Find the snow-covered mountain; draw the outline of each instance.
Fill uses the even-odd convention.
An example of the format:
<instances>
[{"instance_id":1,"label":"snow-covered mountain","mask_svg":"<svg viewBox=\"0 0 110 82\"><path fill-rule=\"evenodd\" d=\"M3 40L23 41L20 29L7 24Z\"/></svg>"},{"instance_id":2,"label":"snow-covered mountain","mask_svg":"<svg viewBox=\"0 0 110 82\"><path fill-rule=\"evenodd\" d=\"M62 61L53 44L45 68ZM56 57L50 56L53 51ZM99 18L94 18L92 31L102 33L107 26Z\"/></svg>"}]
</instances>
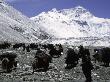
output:
<instances>
[{"instance_id":1,"label":"snow-covered mountain","mask_svg":"<svg viewBox=\"0 0 110 82\"><path fill-rule=\"evenodd\" d=\"M81 44L98 45L103 43L104 45L109 44L110 44L110 19L98 18L93 15L87 10L80 6L73 8L69 9L65 9L61 10L53 9L52 10L47 12L43 12L37 16L31 18L31 20L18 11L12 7L10 6L2 0L0 0L0 41L4 41L19 42L36 42L38 41L44 43L55 43L74 44ZM42 42L42 39L46 39L44 40Z\"/></svg>"},{"instance_id":2,"label":"snow-covered mountain","mask_svg":"<svg viewBox=\"0 0 110 82\"><path fill-rule=\"evenodd\" d=\"M47 37L48 35L48 34L44 32L44 31L40 29L40 25L36 24L34 21L30 20L31 19L27 17L12 7L10 6L2 0L0 0L0 41L4 41L17 42L36 42L43 38Z\"/></svg>"},{"instance_id":3,"label":"snow-covered mountain","mask_svg":"<svg viewBox=\"0 0 110 82\"><path fill-rule=\"evenodd\" d=\"M33 20L37 23L41 25L42 25L44 30L51 35L55 36L57 38L68 38L75 37L73 38L84 37L99 37L110 36L110 19L108 19L100 18L96 17L89 12L89 11L84 8L80 6L77 6L77 7L69 9L58 10L56 9L55 8L47 12L43 12L37 16L30 18Z\"/></svg>"}]
</instances>

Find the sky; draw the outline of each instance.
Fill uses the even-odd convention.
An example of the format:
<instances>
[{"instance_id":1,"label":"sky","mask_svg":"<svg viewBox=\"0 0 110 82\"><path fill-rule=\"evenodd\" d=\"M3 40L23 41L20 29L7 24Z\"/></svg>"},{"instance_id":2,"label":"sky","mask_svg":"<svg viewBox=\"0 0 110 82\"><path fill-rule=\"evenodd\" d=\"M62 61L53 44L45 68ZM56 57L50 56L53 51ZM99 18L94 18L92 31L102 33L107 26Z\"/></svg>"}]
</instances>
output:
<instances>
[{"instance_id":1,"label":"sky","mask_svg":"<svg viewBox=\"0 0 110 82\"><path fill-rule=\"evenodd\" d=\"M6 0L7 4L8 3L15 8L20 11L25 15L29 17L32 17L37 15L41 13L42 12L46 12L54 8L58 9L56 10L66 9L73 8L77 6L81 6L88 10L94 15L101 18L109 18L110 20L110 0Z\"/></svg>"}]
</instances>

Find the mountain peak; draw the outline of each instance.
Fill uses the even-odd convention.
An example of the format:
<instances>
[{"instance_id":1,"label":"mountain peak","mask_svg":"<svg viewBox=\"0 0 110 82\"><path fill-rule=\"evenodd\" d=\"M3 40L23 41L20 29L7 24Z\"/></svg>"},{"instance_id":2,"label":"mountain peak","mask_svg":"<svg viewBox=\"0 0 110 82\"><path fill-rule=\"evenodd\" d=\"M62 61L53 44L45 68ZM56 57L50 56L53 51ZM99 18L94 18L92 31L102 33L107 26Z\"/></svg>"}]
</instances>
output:
<instances>
[{"instance_id":1,"label":"mountain peak","mask_svg":"<svg viewBox=\"0 0 110 82\"><path fill-rule=\"evenodd\" d=\"M74 13L79 14L84 14L90 11L88 11L88 10L81 6L77 6L71 9Z\"/></svg>"},{"instance_id":2,"label":"mountain peak","mask_svg":"<svg viewBox=\"0 0 110 82\"><path fill-rule=\"evenodd\" d=\"M53 12L58 12L56 8L54 8L50 11Z\"/></svg>"},{"instance_id":3,"label":"mountain peak","mask_svg":"<svg viewBox=\"0 0 110 82\"><path fill-rule=\"evenodd\" d=\"M78 13L81 12L81 13L85 13L89 11L88 10L81 6L77 6L72 9Z\"/></svg>"}]
</instances>

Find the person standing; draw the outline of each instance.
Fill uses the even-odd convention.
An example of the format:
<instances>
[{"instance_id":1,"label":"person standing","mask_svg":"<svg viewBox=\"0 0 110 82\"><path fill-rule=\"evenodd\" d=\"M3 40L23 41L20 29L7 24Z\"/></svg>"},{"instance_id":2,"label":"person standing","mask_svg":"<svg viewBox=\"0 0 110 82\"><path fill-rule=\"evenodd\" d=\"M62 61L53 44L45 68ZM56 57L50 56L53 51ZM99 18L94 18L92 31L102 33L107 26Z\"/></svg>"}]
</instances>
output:
<instances>
[{"instance_id":1,"label":"person standing","mask_svg":"<svg viewBox=\"0 0 110 82\"><path fill-rule=\"evenodd\" d=\"M83 59L86 57L82 57L82 70L86 78L86 82L91 82L92 81L91 72L91 71L93 68L91 61L88 59L83 61Z\"/></svg>"},{"instance_id":2,"label":"person standing","mask_svg":"<svg viewBox=\"0 0 110 82\"><path fill-rule=\"evenodd\" d=\"M86 79L86 81L84 82L92 82L91 71L93 68L93 66L91 62L90 54L89 49L82 48L84 47L82 45L81 48L82 51L79 51L82 53L80 53L82 61L82 66L81 64L83 73L85 75Z\"/></svg>"}]
</instances>

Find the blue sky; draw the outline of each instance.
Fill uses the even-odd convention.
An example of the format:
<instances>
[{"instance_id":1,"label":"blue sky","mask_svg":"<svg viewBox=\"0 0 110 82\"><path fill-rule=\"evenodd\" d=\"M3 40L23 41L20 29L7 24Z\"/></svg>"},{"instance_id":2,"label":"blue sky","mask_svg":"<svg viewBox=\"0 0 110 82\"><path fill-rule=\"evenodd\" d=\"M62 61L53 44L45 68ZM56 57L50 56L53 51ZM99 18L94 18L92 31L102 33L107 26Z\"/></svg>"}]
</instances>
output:
<instances>
[{"instance_id":1,"label":"blue sky","mask_svg":"<svg viewBox=\"0 0 110 82\"><path fill-rule=\"evenodd\" d=\"M64 9L73 8L80 5L81 6L88 10L94 15L98 17L105 18L110 18L110 0L6 0L6 2L7 2L15 8L20 11L24 14L28 16L28 17L32 17L37 15L44 11L45 12L51 10L53 8L55 8L59 10L60 9Z\"/></svg>"}]
</instances>

